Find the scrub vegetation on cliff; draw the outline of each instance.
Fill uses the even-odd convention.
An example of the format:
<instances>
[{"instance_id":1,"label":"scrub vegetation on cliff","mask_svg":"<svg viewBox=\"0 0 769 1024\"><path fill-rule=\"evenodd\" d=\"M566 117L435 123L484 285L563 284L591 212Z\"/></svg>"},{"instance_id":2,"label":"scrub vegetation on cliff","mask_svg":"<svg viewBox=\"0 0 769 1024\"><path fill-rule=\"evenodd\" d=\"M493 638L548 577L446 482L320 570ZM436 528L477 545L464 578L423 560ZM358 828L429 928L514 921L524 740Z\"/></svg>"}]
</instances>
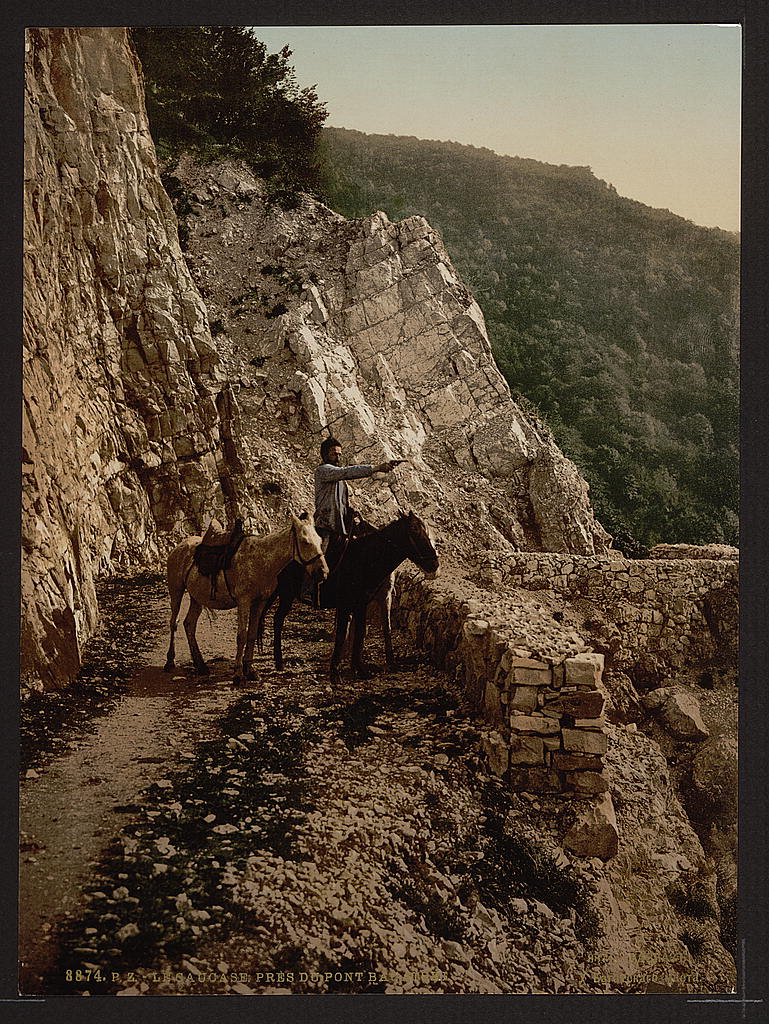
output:
<instances>
[{"instance_id":1,"label":"scrub vegetation on cliff","mask_svg":"<svg viewBox=\"0 0 769 1024\"><path fill-rule=\"evenodd\" d=\"M268 54L265 45L256 39L247 28L234 26L144 26L131 28L131 38L141 61L144 74L147 111L153 137L160 159L170 161L186 150L204 162L229 157L245 159L266 182L271 196L284 205L295 205L299 190L316 191L320 172L316 149L320 129L327 115L313 88L298 88L286 46L278 54Z\"/></svg>"}]
</instances>

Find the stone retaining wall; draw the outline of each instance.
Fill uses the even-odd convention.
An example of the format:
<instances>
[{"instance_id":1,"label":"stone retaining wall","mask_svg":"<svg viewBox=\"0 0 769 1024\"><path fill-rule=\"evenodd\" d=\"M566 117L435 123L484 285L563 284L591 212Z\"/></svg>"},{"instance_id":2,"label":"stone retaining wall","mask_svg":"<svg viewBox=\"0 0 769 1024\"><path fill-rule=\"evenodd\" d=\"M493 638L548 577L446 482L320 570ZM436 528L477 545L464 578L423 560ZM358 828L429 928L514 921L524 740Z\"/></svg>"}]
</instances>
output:
<instances>
[{"instance_id":1,"label":"stone retaining wall","mask_svg":"<svg viewBox=\"0 0 769 1024\"><path fill-rule=\"evenodd\" d=\"M669 671L718 660L736 663L738 631L738 561L723 559L665 559L631 560L601 556L575 556L552 553L518 553L512 561L504 559L505 577L514 585L530 591L543 590L554 591L570 601L582 599L592 602L605 620L619 630L619 646L614 658L615 667L626 668L641 654L656 655Z\"/></svg>"},{"instance_id":2,"label":"stone retaining wall","mask_svg":"<svg viewBox=\"0 0 769 1024\"><path fill-rule=\"evenodd\" d=\"M536 591L547 591L571 602L588 601L615 633L612 668L631 669L643 655L653 654L669 673L718 662L736 665L738 563L733 560L691 559L643 560L548 553L518 553L513 560L498 558L490 569L527 593L526 600L512 590L506 597L478 589L465 579L443 575L433 582L405 572L399 574L395 609L401 624L437 664L455 673L490 726L482 741L492 770L516 790L596 795L606 791L601 762L607 747L603 710L606 693L603 683L604 656L592 650L582 637L555 622L550 614L537 612Z\"/></svg>"},{"instance_id":3,"label":"stone retaining wall","mask_svg":"<svg viewBox=\"0 0 769 1024\"><path fill-rule=\"evenodd\" d=\"M603 717L604 695L601 689L604 656L588 650L573 633L549 634L544 645L532 633L532 626L510 609L508 616L498 606L492 616L481 618L482 605L466 581L431 582L404 573L399 576L396 605L399 623L416 639L432 660L461 678L472 701L481 709L490 728L484 733L483 744L492 772L508 781L513 790L533 792L572 792L580 797L604 793L608 788L602 773L602 758L608 746Z\"/></svg>"}]
</instances>

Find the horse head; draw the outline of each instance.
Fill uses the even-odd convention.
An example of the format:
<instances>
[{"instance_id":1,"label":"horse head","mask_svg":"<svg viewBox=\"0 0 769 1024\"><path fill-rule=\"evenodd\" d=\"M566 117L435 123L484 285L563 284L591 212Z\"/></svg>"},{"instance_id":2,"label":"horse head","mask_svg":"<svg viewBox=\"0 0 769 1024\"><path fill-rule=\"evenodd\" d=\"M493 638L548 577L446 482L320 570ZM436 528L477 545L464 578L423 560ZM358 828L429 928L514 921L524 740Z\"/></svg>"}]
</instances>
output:
<instances>
[{"instance_id":1,"label":"horse head","mask_svg":"<svg viewBox=\"0 0 769 1024\"><path fill-rule=\"evenodd\" d=\"M311 513L303 512L299 517L292 515L292 532L293 558L304 567L313 580L322 581L328 577L328 566L322 550L322 541L314 526L314 518Z\"/></svg>"},{"instance_id":2,"label":"horse head","mask_svg":"<svg viewBox=\"0 0 769 1024\"><path fill-rule=\"evenodd\" d=\"M411 510L410 512L401 514L401 519L405 524L408 547L407 556L419 567L428 578L433 578L437 575L439 564L438 555L435 548L435 539L429 526Z\"/></svg>"}]
</instances>

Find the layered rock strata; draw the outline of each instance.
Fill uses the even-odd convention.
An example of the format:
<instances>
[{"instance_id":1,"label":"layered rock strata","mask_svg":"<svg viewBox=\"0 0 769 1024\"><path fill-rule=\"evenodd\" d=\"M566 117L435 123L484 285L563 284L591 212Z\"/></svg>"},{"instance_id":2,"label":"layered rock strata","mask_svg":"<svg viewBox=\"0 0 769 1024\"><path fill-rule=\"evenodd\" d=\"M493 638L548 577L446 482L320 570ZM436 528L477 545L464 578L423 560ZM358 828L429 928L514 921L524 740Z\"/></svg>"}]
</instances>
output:
<instances>
[{"instance_id":1,"label":"layered rock strata","mask_svg":"<svg viewBox=\"0 0 769 1024\"><path fill-rule=\"evenodd\" d=\"M156 566L163 547L186 532L196 532L206 515L225 509L238 495L238 461L232 443L238 429L228 388L211 341L206 311L179 249L175 214L159 179L155 152L145 115L141 75L124 29L30 29L26 44L24 266L24 327L22 653L25 681L55 687L73 678L79 667L79 649L97 619L94 577L122 567Z\"/></svg>"},{"instance_id":2,"label":"layered rock strata","mask_svg":"<svg viewBox=\"0 0 769 1024\"><path fill-rule=\"evenodd\" d=\"M383 212L352 223L306 197L297 210L280 210L268 203L262 183L241 165L226 164L202 169L184 160L174 171L174 194L184 198L187 259L217 328L217 344L238 391L246 438L252 438L257 454L276 433L296 443L293 462L305 460L309 476L321 438L330 431L341 440L348 460L375 463L389 457L406 458L379 511L418 506L456 539L466 536L466 548L544 549L590 553L607 551L610 539L592 515L586 483L544 430L522 414L494 362L481 311L460 280L439 237L421 216L392 224Z\"/></svg>"}]
</instances>

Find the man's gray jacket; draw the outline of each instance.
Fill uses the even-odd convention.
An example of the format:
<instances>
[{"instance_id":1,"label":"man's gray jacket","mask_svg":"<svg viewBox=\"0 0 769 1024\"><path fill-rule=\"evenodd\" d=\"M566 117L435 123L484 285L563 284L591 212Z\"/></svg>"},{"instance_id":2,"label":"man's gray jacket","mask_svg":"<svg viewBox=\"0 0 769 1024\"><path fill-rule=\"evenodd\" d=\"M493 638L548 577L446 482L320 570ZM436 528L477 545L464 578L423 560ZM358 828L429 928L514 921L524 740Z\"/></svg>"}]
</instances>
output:
<instances>
[{"instance_id":1,"label":"man's gray jacket","mask_svg":"<svg viewBox=\"0 0 769 1024\"><path fill-rule=\"evenodd\" d=\"M315 528L329 529L340 535L347 535L346 516L348 508L348 488L345 480L370 477L374 470L373 465L356 465L340 467L325 463L315 469Z\"/></svg>"}]
</instances>

